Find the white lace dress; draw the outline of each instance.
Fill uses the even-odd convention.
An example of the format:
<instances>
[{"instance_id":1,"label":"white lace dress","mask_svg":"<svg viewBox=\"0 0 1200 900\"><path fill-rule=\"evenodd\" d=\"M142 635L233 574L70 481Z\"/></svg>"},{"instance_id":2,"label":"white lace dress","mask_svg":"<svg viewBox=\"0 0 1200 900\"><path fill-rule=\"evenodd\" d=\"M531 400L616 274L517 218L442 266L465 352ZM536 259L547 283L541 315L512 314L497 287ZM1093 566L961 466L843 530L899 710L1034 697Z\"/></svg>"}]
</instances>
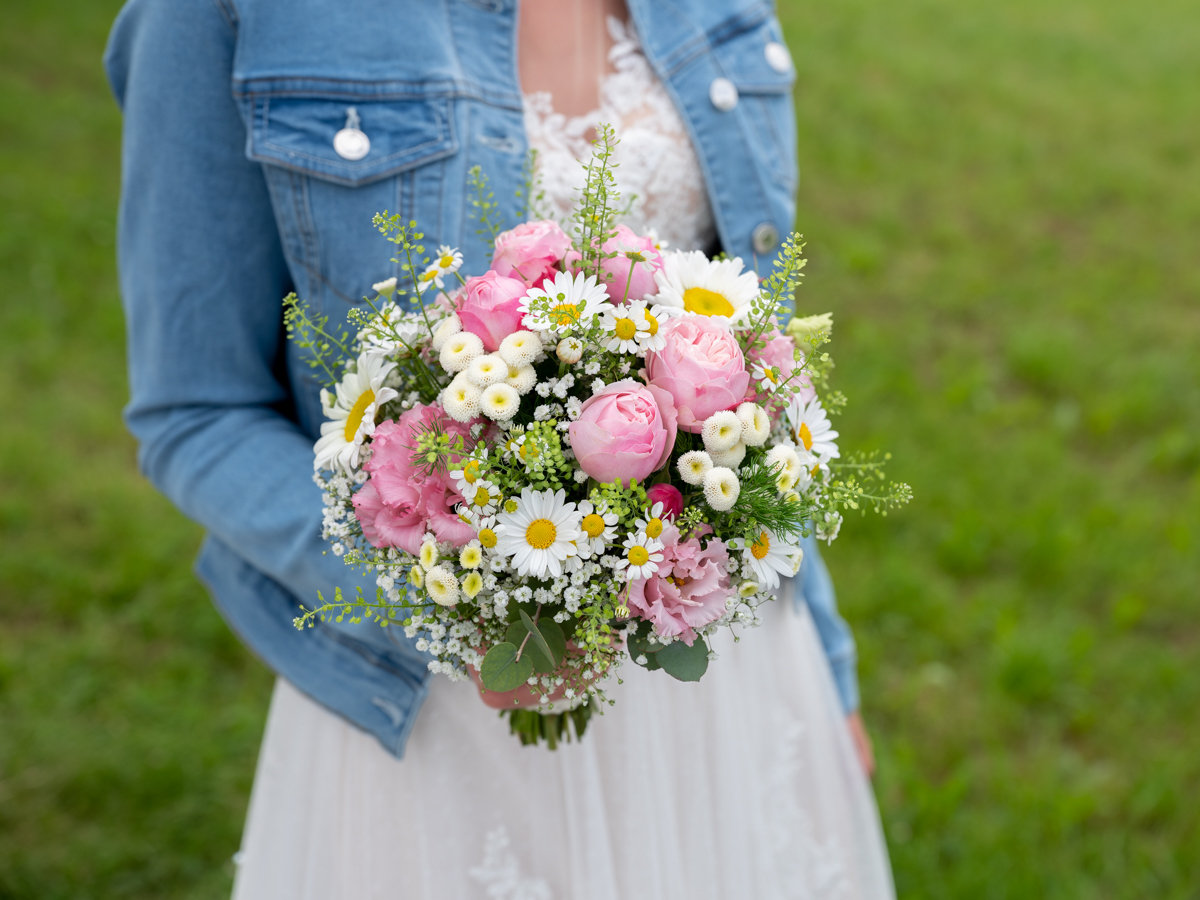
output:
<instances>
[{"instance_id":1,"label":"white lace dress","mask_svg":"<svg viewBox=\"0 0 1200 900\"><path fill-rule=\"evenodd\" d=\"M479 701L474 685L435 677L401 762L386 753L374 740L279 680L273 696L238 863L234 900L778 900L809 897L884 900L895 896L874 797L856 757L824 655L806 608L794 611L792 581L784 582L779 599L764 608L762 628L749 630L737 646L726 632L713 643L719 657L700 683L686 683L627 664L609 691L617 704L592 720L584 741L552 751L521 746L498 715ZM619 185L641 197L628 220L632 228L658 227L660 236L685 249L704 245L712 234L712 221L695 157L681 121L632 40L621 31L612 52L616 72L606 77L600 114L621 136ZM543 96L529 98L527 119L531 140L540 151L549 201L568 209L586 131L598 115L566 122Z\"/></svg>"}]
</instances>

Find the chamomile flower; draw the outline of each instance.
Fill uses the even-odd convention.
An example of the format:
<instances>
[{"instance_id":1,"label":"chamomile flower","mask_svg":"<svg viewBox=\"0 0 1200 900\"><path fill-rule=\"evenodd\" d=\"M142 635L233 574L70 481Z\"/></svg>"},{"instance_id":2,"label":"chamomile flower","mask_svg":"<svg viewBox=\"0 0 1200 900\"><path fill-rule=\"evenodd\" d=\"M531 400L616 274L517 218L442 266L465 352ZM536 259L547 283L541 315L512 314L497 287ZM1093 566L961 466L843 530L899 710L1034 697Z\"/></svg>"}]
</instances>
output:
<instances>
[{"instance_id":1,"label":"chamomile flower","mask_svg":"<svg viewBox=\"0 0 1200 900\"><path fill-rule=\"evenodd\" d=\"M835 440L840 434L833 430L826 413L819 400L815 398L806 404L798 397L794 397L786 412L786 416L797 445L820 457L838 458L840 454Z\"/></svg>"},{"instance_id":2,"label":"chamomile flower","mask_svg":"<svg viewBox=\"0 0 1200 900\"><path fill-rule=\"evenodd\" d=\"M435 565L425 573L424 584L425 590L433 601L442 606L454 606L459 600L459 582L449 568L444 565Z\"/></svg>"},{"instance_id":3,"label":"chamomile flower","mask_svg":"<svg viewBox=\"0 0 1200 900\"><path fill-rule=\"evenodd\" d=\"M605 311L601 317L600 326L603 333L601 340L605 349L613 353L627 353L643 355L645 351L638 337L639 333L649 331L649 323L645 315L645 304L641 301L617 306Z\"/></svg>"},{"instance_id":4,"label":"chamomile flower","mask_svg":"<svg viewBox=\"0 0 1200 900\"><path fill-rule=\"evenodd\" d=\"M478 540L473 540L462 547L459 554L459 564L466 569L476 569L481 565L483 557L481 545Z\"/></svg>"},{"instance_id":5,"label":"chamomile flower","mask_svg":"<svg viewBox=\"0 0 1200 900\"><path fill-rule=\"evenodd\" d=\"M638 333L638 338L644 352L659 351L663 350L666 345L665 335L661 331L662 324L669 319L683 314L682 310L660 304L655 304L644 311L644 315L647 322L646 330Z\"/></svg>"},{"instance_id":6,"label":"chamomile flower","mask_svg":"<svg viewBox=\"0 0 1200 900\"><path fill-rule=\"evenodd\" d=\"M519 309L527 314L523 320L526 327L536 332L563 335L573 330L586 330L594 316L609 307L607 289L597 282L597 277L561 272L556 274L553 284L547 287L530 289Z\"/></svg>"},{"instance_id":7,"label":"chamomile flower","mask_svg":"<svg viewBox=\"0 0 1200 900\"><path fill-rule=\"evenodd\" d=\"M682 455L678 462L677 467L682 479L688 484L696 486L702 484L706 475L714 466L713 460L706 451L691 451Z\"/></svg>"},{"instance_id":8,"label":"chamomile flower","mask_svg":"<svg viewBox=\"0 0 1200 900\"><path fill-rule=\"evenodd\" d=\"M562 576L564 559L576 553L576 543L581 534L579 527L580 516L575 503L565 503L565 491L535 491L525 487L512 512L507 511L498 514L496 553L510 559L519 576L532 576L538 578Z\"/></svg>"},{"instance_id":9,"label":"chamomile flower","mask_svg":"<svg viewBox=\"0 0 1200 900\"><path fill-rule=\"evenodd\" d=\"M734 548L742 551L743 571L749 571L762 588L771 589L778 588L781 576L790 577L797 573L802 552L798 545L781 538L764 528L752 543L740 538L730 542Z\"/></svg>"},{"instance_id":10,"label":"chamomile flower","mask_svg":"<svg viewBox=\"0 0 1200 900\"><path fill-rule=\"evenodd\" d=\"M461 590L464 595L470 599L474 599L484 587L484 579L477 571L470 571L464 579L461 586Z\"/></svg>"},{"instance_id":11,"label":"chamomile flower","mask_svg":"<svg viewBox=\"0 0 1200 900\"><path fill-rule=\"evenodd\" d=\"M449 470L449 476L454 479L459 492L465 496L472 485L483 478L482 473L488 462L489 447L475 450L477 455L461 460L458 466Z\"/></svg>"},{"instance_id":12,"label":"chamomile flower","mask_svg":"<svg viewBox=\"0 0 1200 900\"><path fill-rule=\"evenodd\" d=\"M498 536L495 529L497 524L496 517L493 515L477 518L473 523L477 530L477 538L481 546L486 550L490 550L495 548L498 542Z\"/></svg>"},{"instance_id":13,"label":"chamomile flower","mask_svg":"<svg viewBox=\"0 0 1200 900\"><path fill-rule=\"evenodd\" d=\"M749 315L751 303L759 294L758 278L753 271L743 272L743 261L739 258L710 261L702 251L677 251L663 254L663 266L655 275L659 291L656 298L658 304L698 315L720 316L739 323Z\"/></svg>"},{"instance_id":14,"label":"chamomile flower","mask_svg":"<svg viewBox=\"0 0 1200 900\"><path fill-rule=\"evenodd\" d=\"M395 366L376 353L364 353L358 359L354 372L346 374L336 387L336 394L331 396L327 390L321 390L322 405L327 421L321 425L321 436L314 446L314 468L318 471L322 469L340 469L349 474L359 463L364 439L374 433L376 414L381 406L399 395L395 390L382 385Z\"/></svg>"},{"instance_id":15,"label":"chamomile flower","mask_svg":"<svg viewBox=\"0 0 1200 900\"><path fill-rule=\"evenodd\" d=\"M584 500L577 505L582 517L580 527L583 533L577 544L582 552L586 547L588 552L580 554L586 556L602 554L607 546L615 540L618 515L610 510L605 502L595 505L588 500Z\"/></svg>"},{"instance_id":16,"label":"chamomile flower","mask_svg":"<svg viewBox=\"0 0 1200 900\"><path fill-rule=\"evenodd\" d=\"M468 510L468 515L477 517L490 515L496 512L497 506L503 496L496 485L485 479L479 479L462 491Z\"/></svg>"},{"instance_id":17,"label":"chamomile flower","mask_svg":"<svg viewBox=\"0 0 1200 900\"><path fill-rule=\"evenodd\" d=\"M662 534L665 524L662 517L664 506L663 502L657 502L645 514L645 518L637 518L634 523L639 533L644 534L651 539L657 540Z\"/></svg>"},{"instance_id":18,"label":"chamomile flower","mask_svg":"<svg viewBox=\"0 0 1200 900\"><path fill-rule=\"evenodd\" d=\"M643 533L629 535L623 543L624 551L614 569L614 573L624 573L625 577L631 581L640 578L647 578L658 572L659 565L663 560L662 543L649 537Z\"/></svg>"}]
</instances>

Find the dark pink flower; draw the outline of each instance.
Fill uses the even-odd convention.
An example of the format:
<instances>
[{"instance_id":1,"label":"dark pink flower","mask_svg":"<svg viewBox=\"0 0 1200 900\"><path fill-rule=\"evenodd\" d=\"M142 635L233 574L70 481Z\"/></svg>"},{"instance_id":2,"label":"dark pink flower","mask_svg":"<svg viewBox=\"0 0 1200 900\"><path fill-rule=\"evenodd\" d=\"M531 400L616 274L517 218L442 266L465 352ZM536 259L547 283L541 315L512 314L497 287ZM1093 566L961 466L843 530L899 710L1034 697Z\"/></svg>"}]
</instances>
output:
<instances>
[{"instance_id":1,"label":"dark pink flower","mask_svg":"<svg viewBox=\"0 0 1200 900\"><path fill-rule=\"evenodd\" d=\"M678 517L683 511L683 497L680 491L670 484L660 483L647 489L647 501L652 509L656 503L663 503L662 517L673 519Z\"/></svg>"},{"instance_id":2,"label":"dark pink flower","mask_svg":"<svg viewBox=\"0 0 1200 900\"><path fill-rule=\"evenodd\" d=\"M689 647L694 643L696 629L715 621L725 612L727 600L733 595L727 570L728 558L727 548L720 539L712 538L705 547L696 536L681 542L678 528L667 523L659 539L664 545L662 562L656 575L631 581L627 603L634 615L652 623L658 633L665 636L679 635Z\"/></svg>"}]
</instances>

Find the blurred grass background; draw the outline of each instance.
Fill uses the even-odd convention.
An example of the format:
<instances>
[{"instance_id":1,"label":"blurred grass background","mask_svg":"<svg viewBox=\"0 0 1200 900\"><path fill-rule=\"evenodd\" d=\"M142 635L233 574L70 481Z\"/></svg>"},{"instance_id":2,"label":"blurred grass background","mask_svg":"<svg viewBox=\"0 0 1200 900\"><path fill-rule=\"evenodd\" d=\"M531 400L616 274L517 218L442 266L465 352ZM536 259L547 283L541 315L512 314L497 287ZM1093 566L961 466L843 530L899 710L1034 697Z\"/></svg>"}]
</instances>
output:
<instances>
[{"instance_id":1,"label":"blurred grass background","mask_svg":"<svg viewBox=\"0 0 1200 900\"><path fill-rule=\"evenodd\" d=\"M1200 898L1200 622L1200 90L1200 10L1192 0L943 0L792 2L781 9L796 65L802 179L799 222L812 256L801 305L837 314L838 384L852 399L839 427L855 444L893 449L896 476L914 484L916 503L889 519L851 519L828 558L860 644L865 711L881 760L876 786L902 898ZM118 414L126 396L113 241L119 170L119 120L98 63L116 1L8 0L0 13L0 440L0 898L224 897L227 893L272 678L226 630L189 570L200 534L139 478Z\"/></svg>"}]
</instances>

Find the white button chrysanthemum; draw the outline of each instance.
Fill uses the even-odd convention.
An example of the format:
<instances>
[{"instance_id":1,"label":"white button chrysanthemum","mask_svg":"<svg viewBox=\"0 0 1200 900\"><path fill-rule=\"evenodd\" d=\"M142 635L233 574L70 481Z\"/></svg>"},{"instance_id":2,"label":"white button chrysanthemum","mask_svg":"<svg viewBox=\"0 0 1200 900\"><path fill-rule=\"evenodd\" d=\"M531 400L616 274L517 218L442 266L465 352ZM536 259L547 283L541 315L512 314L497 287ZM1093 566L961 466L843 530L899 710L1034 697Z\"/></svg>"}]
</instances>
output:
<instances>
[{"instance_id":1,"label":"white button chrysanthemum","mask_svg":"<svg viewBox=\"0 0 1200 900\"><path fill-rule=\"evenodd\" d=\"M463 546L460 551L459 556L459 562L462 567L468 569L476 569L482 564L482 549L478 540L474 540Z\"/></svg>"},{"instance_id":2,"label":"white button chrysanthemum","mask_svg":"<svg viewBox=\"0 0 1200 900\"><path fill-rule=\"evenodd\" d=\"M440 362L443 368L448 372L456 373L465 370L471 361L483 355L485 351L482 340L475 334L468 332L460 332L451 336L445 343L440 352Z\"/></svg>"},{"instance_id":3,"label":"white button chrysanthemum","mask_svg":"<svg viewBox=\"0 0 1200 900\"><path fill-rule=\"evenodd\" d=\"M516 331L503 339L498 350L499 355L508 363L511 368L518 369L527 366L532 365L542 351L542 343L540 338L537 334L527 331Z\"/></svg>"},{"instance_id":4,"label":"white button chrysanthemum","mask_svg":"<svg viewBox=\"0 0 1200 900\"><path fill-rule=\"evenodd\" d=\"M742 321L749 315L751 304L760 291L757 275L753 271L744 272L742 259L711 260L701 251L675 251L663 255L663 266L655 275L659 291L655 299L662 306L676 308L696 315L723 316L735 322Z\"/></svg>"},{"instance_id":5,"label":"white button chrysanthemum","mask_svg":"<svg viewBox=\"0 0 1200 900\"><path fill-rule=\"evenodd\" d=\"M736 414L742 426L741 440L748 446L755 447L763 445L769 437L771 428L770 417L762 407L752 402L743 402L737 409Z\"/></svg>"},{"instance_id":6,"label":"white button chrysanthemum","mask_svg":"<svg viewBox=\"0 0 1200 900\"><path fill-rule=\"evenodd\" d=\"M354 372L346 374L336 387L336 395L332 397L326 389L321 392L322 408L328 420L321 427L321 436L314 446L314 469L340 469L348 473L358 466L364 439L374 433L376 414L382 405L398 396L395 390L383 386L384 379L396 366L376 353L364 353L358 358Z\"/></svg>"},{"instance_id":7,"label":"white button chrysanthemum","mask_svg":"<svg viewBox=\"0 0 1200 900\"><path fill-rule=\"evenodd\" d=\"M442 394L442 404L447 414L457 421L465 423L479 415L482 392L479 387L474 384L460 373L452 381Z\"/></svg>"},{"instance_id":8,"label":"white button chrysanthemum","mask_svg":"<svg viewBox=\"0 0 1200 900\"><path fill-rule=\"evenodd\" d=\"M743 427L738 415L732 411L727 410L714 413L703 424L701 433L702 439L706 449L709 453L729 451L741 440Z\"/></svg>"},{"instance_id":9,"label":"white button chrysanthemum","mask_svg":"<svg viewBox=\"0 0 1200 900\"><path fill-rule=\"evenodd\" d=\"M486 354L471 361L464 372L468 379L482 389L486 388L504 381L508 377L509 365L497 354Z\"/></svg>"},{"instance_id":10,"label":"white button chrysanthemum","mask_svg":"<svg viewBox=\"0 0 1200 900\"><path fill-rule=\"evenodd\" d=\"M593 317L609 307L606 286L597 283L596 277L561 272L556 274L552 287L530 289L519 308L527 314L524 320L525 326L535 331L562 335L573 330L587 330Z\"/></svg>"},{"instance_id":11,"label":"white button chrysanthemum","mask_svg":"<svg viewBox=\"0 0 1200 900\"><path fill-rule=\"evenodd\" d=\"M536 371L532 365L528 365L518 368L510 368L505 382L517 390L518 394L523 395L532 390L537 383L537 376Z\"/></svg>"},{"instance_id":12,"label":"white button chrysanthemum","mask_svg":"<svg viewBox=\"0 0 1200 900\"><path fill-rule=\"evenodd\" d=\"M798 475L802 467L802 461L794 449L785 445L778 445L771 448L765 456L765 462L768 467L778 468L794 477Z\"/></svg>"},{"instance_id":13,"label":"white button chrysanthemum","mask_svg":"<svg viewBox=\"0 0 1200 900\"><path fill-rule=\"evenodd\" d=\"M690 485L699 485L703 483L705 477L712 468L714 464L708 453L704 451L691 451L682 455L678 462L678 469L682 479Z\"/></svg>"},{"instance_id":14,"label":"white button chrysanthemum","mask_svg":"<svg viewBox=\"0 0 1200 900\"><path fill-rule=\"evenodd\" d=\"M647 578L659 571L659 564L664 560L662 543L649 537L644 533L628 536L622 545L626 549L614 568L614 573L624 573L628 580L632 581L639 578Z\"/></svg>"},{"instance_id":15,"label":"white button chrysanthemum","mask_svg":"<svg viewBox=\"0 0 1200 900\"><path fill-rule=\"evenodd\" d=\"M497 536L496 553L510 559L519 576L532 576L538 578L562 576L565 560L576 553L576 542L581 534L579 527L580 516L575 503L565 503L565 491L534 491L529 488L524 488L520 499L515 502L515 509L498 514L495 532Z\"/></svg>"},{"instance_id":16,"label":"white button chrysanthemum","mask_svg":"<svg viewBox=\"0 0 1200 900\"><path fill-rule=\"evenodd\" d=\"M705 498L709 506L716 511L726 511L732 508L736 501L740 492L740 482L737 476L731 469L720 466L715 466L704 476L703 485Z\"/></svg>"},{"instance_id":17,"label":"white button chrysanthemum","mask_svg":"<svg viewBox=\"0 0 1200 900\"><path fill-rule=\"evenodd\" d=\"M461 322L456 314L450 313L434 330L431 343L432 349L436 352L440 352L448 340L454 335L462 332Z\"/></svg>"},{"instance_id":18,"label":"white button chrysanthemum","mask_svg":"<svg viewBox=\"0 0 1200 900\"><path fill-rule=\"evenodd\" d=\"M799 567L798 560L803 558L801 548L796 544L783 539L768 530L763 529L752 544L741 538L733 540L730 545L742 551L743 571L749 570L764 589L774 589L780 585L780 576L790 577L795 574Z\"/></svg>"},{"instance_id":19,"label":"white button chrysanthemum","mask_svg":"<svg viewBox=\"0 0 1200 900\"><path fill-rule=\"evenodd\" d=\"M434 539L427 537L423 542L420 550L419 557L420 563L423 569L427 572L439 562L439 552Z\"/></svg>"},{"instance_id":20,"label":"white button chrysanthemum","mask_svg":"<svg viewBox=\"0 0 1200 900\"><path fill-rule=\"evenodd\" d=\"M492 384L483 391L480 400L481 411L490 418L497 421L507 421L515 415L519 407L520 401L520 395L517 389L511 385L506 383Z\"/></svg>"},{"instance_id":21,"label":"white button chrysanthemum","mask_svg":"<svg viewBox=\"0 0 1200 900\"><path fill-rule=\"evenodd\" d=\"M471 571L464 579L461 586L462 593L470 599L474 599L482 589L484 585L484 581L479 572Z\"/></svg>"},{"instance_id":22,"label":"white button chrysanthemum","mask_svg":"<svg viewBox=\"0 0 1200 900\"><path fill-rule=\"evenodd\" d=\"M839 433L833 430L826 413L818 399L814 398L806 404L797 396L793 398L787 410L787 418L798 445L815 455L826 458L838 458L840 454L835 441Z\"/></svg>"},{"instance_id":23,"label":"white button chrysanthemum","mask_svg":"<svg viewBox=\"0 0 1200 900\"><path fill-rule=\"evenodd\" d=\"M446 565L435 565L425 573L424 582L424 587L429 596L436 603L443 606L454 606L459 600L459 581Z\"/></svg>"},{"instance_id":24,"label":"white button chrysanthemum","mask_svg":"<svg viewBox=\"0 0 1200 900\"><path fill-rule=\"evenodd\" d=\"M740 441L727 451L716 451L709 453L715 466L728 468L734 470L739 466L745 457L746 453L746 445Z\"/></svg>"}]
</instances>

